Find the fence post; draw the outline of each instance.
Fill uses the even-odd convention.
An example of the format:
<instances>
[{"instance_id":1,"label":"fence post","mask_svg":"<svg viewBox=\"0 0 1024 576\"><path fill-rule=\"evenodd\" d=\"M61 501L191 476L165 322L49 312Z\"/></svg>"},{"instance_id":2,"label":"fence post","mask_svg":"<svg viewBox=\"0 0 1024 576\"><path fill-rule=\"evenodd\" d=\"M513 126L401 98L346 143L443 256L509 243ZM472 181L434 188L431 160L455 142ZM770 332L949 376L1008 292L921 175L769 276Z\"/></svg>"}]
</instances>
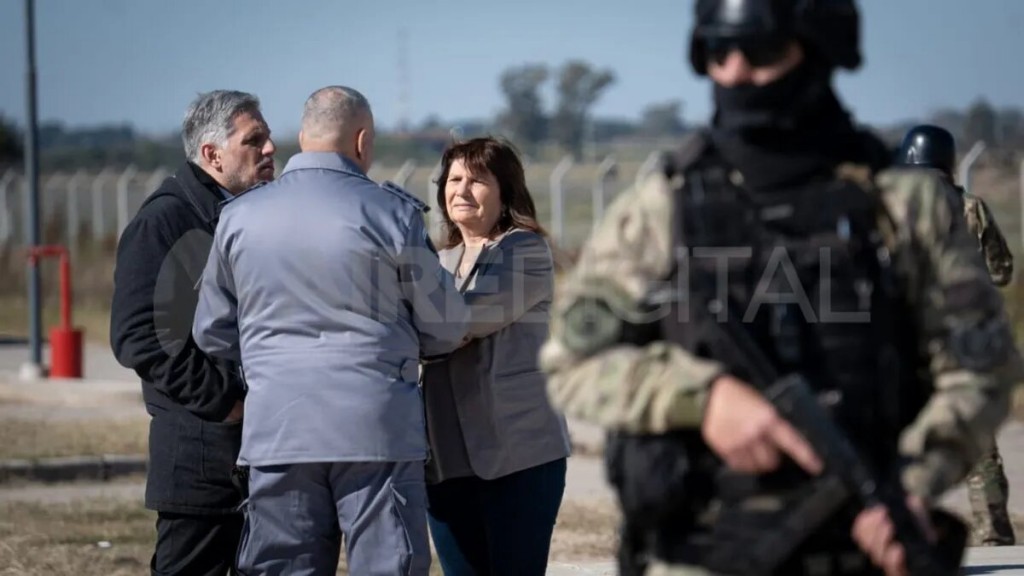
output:
<instances>
[{"instance_id":1,"label":"fence post","mask_svg":"<svg viewBox=\"0 0 1024 576\"><path fill-rule=\"evenodd\" d=\"M603 217L606 201L606 182L615 178L618 172L616 163L613 156L608 156L599 164L598 171L594 184L592 202L592 217L593 221L592 226L595 229Z\"/></svg>"},{"instance_id":2,"label":"fence post","mask_svg":"<svg viewBox=\"0 0 1024 576\"><path fill-rule=\"evenodd\" d=\"M979 140L974 143L974 144L961 161L959 165L958 176L960 184L967 192L971 192L971 185L972 169L975 162L985 150L986 146L984 142Z\"/></svg>"},{"instance_id":3,"label":"fence post","mask_svg":"<svg viewBox=\"0 0 1024 576\"><path fill-rule=\"evenodd\" d=\"M118 239L126 226L129 219L128 208L128 184L137 172L135 165L130 165L122 172L117 181L117 235Z\"/></svg>"},{"instance_id":4,"label":"fence post","mask_svg":"<svg viewBox=\"0 0 1024 576\"><path fill-rule=\"evenodd\" d=\"M105 233L105 216L103 208L103 190L102 186L109 173L109 168L103 168L95 177L91 184L92 202L92 237L97 242L101 241Z\"/></svg>"},{"instance_id":5,"label":"fence post","mask_svg":"<svg viewBox=\"0 0 1024 576\"><path fill-rule=\"evenodd\" d=\"M7 170L0 179L0 242L6 243L13 236L12 221L10 210L9 190L15 182L17 178L17 174L13 168Z\"/></svg>"},{"instance_id":6,"label":"fence post","mask_svg":"<svg viewBox=\"0 0 1024 576\"><path fill-rule=\"evenodd\" d=\"M48 242L46 235L47 228L51 222L55 222L55 217L60 209L60 201L56 197L58 188L56 184L67 178L61 171L57 171L47 176L40 175L39 196L41 228L40 233L40 242L44 244Z\"/></svg>"},{"instance_id":7,"label":"fence post","mask_svg":"<svg viewBox=\"0 0 1024 576\"><path fill-rule=\"evenodd\" d=\"M79 184L87 175L85 171L80 169L71 176L66 185L66 201L67 205L66 216L66 241L71 252L76 253L78 248L80 224L79 207Z\"/></svg>"},{"instance_id":8,"label":"fence post","mask_svg":"<svg viewBox=\"0 0 1024 576\"><path fill-rule=\"evenodd\" d=\"M573 165L573 159L571 155L565 155L555 167L550 176L551 214L551 222L552 234L558 246L564 248L564 235L563 198L564 194L563 185L563 181L566 174Z\"/></svg>"},{"instance_id":9,"label":"fence post","mask_svg":"<svg viewBox=\"0 0 1024 576\"><path fill-rule=\"evenodd\" d=\"M637 171L635 178L635 183L638 188L644 178L655 169L661 157L661 151L655 150L650 153Z\"/></svg>"},{"instance_id":10,"label":"fence post","mask_svg":"<svg viewBox=\"0 0 1024 576\"><path fill-rule=\"evenodd\" d=\"M436 239L441 237L443 218L441 214L442 210L442 206L438 205L435 195L432 192L434 188L436 180L441 177L442 169L442 165L440 161L434 166L429 175L427 185L427 204L431 206L434 213L433 217L428 220L431 228L430 234L431 238Z\"/></svg>"},{"instance_id":11,"label":"fence post","mask_svg":"<svg viewBox=\"0 0 1024 576\"><path fill-rule=\"evenodd\" d=\"M169 173L164 167L158 167L145 182L145 192L144 190L145 197L147 197L157 190Z\"/></svg>"},{"instance_id":12,"label":"fence post","mask_svg":"<svg viewBox=\"0 0 1024 576\"><path fill-rule=\"evenodd\" d=\"M417 167L417 162L411 159L404 162L394 177L394 183L400 187L405 188L409 179Z\"/></svg>"}]
</instances>

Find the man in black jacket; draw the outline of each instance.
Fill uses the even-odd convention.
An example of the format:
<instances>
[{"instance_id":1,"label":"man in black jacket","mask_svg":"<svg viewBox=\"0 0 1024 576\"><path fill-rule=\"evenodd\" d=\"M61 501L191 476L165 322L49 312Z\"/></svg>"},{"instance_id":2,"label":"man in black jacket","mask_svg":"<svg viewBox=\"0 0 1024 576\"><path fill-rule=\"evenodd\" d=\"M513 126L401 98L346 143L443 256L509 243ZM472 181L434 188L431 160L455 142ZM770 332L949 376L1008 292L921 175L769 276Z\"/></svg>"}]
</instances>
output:
<instances>
[{"instance_id":1,"label":"man in black jacket","mask_svg":"<svg viewBox=\"0 0 1024 576\"><path fill-rule=\"evenodd\" d=\"M233 568L242 526L241 495L231 478L240 446L242 409L245 390L239 366L204 355L190 336L198 295L196 288L208 256L222 203L252 187L273 179L275 147L255 96L237 91L215 91L200 95L189 107L181 130L187 162L147 199L124 231L118 243L111 317L111 346L119 362L140 375L146 407L151 417L146 507L157 511L157 542L150 566L154 575L222 576Z\"/></svg>"}]
</instances>

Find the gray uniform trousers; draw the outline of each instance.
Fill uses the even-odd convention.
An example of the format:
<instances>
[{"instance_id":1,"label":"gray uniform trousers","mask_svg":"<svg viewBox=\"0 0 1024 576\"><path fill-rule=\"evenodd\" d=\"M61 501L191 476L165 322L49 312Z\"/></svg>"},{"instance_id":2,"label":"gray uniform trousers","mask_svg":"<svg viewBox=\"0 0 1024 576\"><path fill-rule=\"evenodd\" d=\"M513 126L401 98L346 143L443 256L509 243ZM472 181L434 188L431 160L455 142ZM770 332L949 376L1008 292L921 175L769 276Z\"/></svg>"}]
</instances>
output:
<instances>
[{"instance_id":1,"label":"gray uniform trousers","mask_svg":"<svg viewBox=\"0 0 1024 576\"><path fill-rule=\"evenodd\" d=\"M344 532L349 573L369 576L428 575L431 560L425 509L424 461L404 462L349 462L254 466L250 470L250 493L247 505L247 517L239 552L239 572L245 576L306 575L335 575L339 560L341 536Z\"/></svg>"}]
</instances>

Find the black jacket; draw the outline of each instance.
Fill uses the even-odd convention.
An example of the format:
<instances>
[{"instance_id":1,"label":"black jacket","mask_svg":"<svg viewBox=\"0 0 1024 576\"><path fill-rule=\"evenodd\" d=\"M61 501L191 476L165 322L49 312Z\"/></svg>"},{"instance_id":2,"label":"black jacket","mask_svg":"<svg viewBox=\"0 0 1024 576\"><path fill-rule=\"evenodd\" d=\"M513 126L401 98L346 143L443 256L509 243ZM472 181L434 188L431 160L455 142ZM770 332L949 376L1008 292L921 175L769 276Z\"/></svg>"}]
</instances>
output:
<instances>
[{"instance_id":1,"label":"black jacket","mask_svg":"<svg viewBox=\"0 0 1024 576\"><path fill-rule=\"evenodd\" d=\"M197 286L210 250L223 196L214 180L194 164L188 163L166 180L145 202L124 231L118 243L111 314L111 345L117 360L140 376L147 410L153 417L150 434L150 466L146 500L151 509L183 513L226 512L238 504L238 495L231 483L231 471L240 446L241 424L222 424L236 402L244 398L244 388L237 365L204 354L190 335L198 297Z\"/></svg>"}]
</instances>

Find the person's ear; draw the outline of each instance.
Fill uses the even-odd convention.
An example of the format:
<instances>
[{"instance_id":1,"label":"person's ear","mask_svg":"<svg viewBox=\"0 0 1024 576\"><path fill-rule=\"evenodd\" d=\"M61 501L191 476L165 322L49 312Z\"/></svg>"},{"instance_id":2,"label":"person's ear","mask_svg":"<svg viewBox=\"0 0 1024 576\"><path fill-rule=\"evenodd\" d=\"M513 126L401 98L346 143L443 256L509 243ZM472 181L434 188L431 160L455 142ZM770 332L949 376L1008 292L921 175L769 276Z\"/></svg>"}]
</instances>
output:
<instances>
[{"instance_id":1,"label":"person's ear","mask_svg":"<svg viewBox=\"0 0 1024 576\"><path fill-rule=\"evenodd\" d=\"M222 164L220 150L212 144L208 143L201 144L200 152L200 156L206 164L214 168L219 169Z\"/></svg>"},{"instance_id":2,"label":"person's ear","mask_svg":"<svg viewBox=\"0 0 1024 576\"><path fill-rule=\"evenodd\" d=\"M367 147L369 143L368 139L369 135L367 129L359 129L356 135L356 155L358 160L365 161L367 154Z\"/></svg>"}]
</instances>

